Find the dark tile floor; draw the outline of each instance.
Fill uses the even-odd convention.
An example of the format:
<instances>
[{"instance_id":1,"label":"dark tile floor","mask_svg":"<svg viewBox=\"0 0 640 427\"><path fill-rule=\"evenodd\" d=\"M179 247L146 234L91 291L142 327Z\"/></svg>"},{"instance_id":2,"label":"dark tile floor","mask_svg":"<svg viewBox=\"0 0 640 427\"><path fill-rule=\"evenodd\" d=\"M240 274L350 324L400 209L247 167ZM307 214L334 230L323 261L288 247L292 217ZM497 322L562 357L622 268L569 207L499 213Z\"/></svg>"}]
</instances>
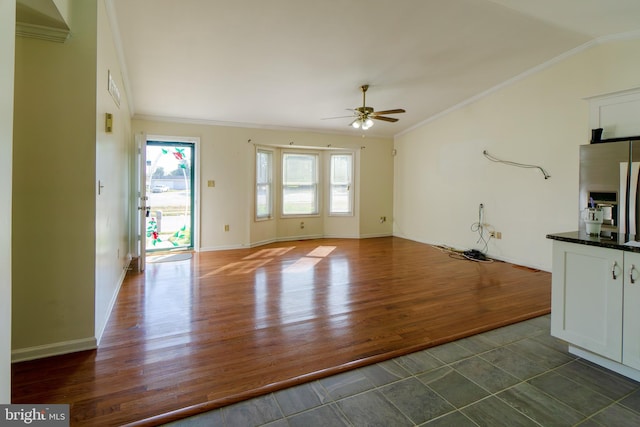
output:
<instances>
[{"instance_id":1,"label":"dark tile floor","mask_svg":"<svg viewBox=\"0 0 640 427\"><path fill-rule=\"evenodd\" d=\"M549 335L550 316L544 316L436 347L277 392L172 423L171 426L247 427L252 426L284 427L345 426L453 426L457 427L474 426L604 426L609 427L640 426L640 383L631 380L569 354L566 345Z\"/></svg>"}]
</instances>

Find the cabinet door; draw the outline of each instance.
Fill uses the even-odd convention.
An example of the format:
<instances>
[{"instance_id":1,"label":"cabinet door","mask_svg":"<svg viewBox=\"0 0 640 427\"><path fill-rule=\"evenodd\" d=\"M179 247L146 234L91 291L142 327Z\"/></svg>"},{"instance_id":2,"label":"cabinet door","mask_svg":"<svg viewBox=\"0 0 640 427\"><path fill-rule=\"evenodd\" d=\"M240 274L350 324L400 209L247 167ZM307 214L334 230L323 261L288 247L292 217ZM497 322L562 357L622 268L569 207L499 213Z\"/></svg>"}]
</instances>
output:
<instances>
[{"instance_id":1,"label":"cabinet door","mask_svg":"<svg viewBox=\"0 0 640 427\"><path fill-rule=\"evenodd\" d=\"M618 362L622 362L622 315L623 293L623 252L618 250L554 241L553 246L552 303L552 316L551 331L553 335L577 346Z\"/></svg>"},{"instance_id":2,"label":"cabinet door","mask_svg":"<svg viewBox=\"0 0 640 427\"><path fill-rule=\"evenodd\" d=\"M640 370L640 254L637 253L625 252L624 257L625 266L624 313L623 354L623 364Z\"/></svg>"}]
</instances>

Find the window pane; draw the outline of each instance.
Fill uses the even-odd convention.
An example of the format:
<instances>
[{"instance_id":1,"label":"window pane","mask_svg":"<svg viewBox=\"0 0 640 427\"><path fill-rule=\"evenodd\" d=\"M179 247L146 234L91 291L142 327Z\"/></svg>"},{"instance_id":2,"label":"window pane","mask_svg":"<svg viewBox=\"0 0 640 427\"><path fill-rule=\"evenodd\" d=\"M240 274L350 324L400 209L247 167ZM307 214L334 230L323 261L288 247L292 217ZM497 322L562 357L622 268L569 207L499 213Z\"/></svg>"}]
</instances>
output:
<instances>
[{"instance_id":1,"label":"window pane","mask_svg":"<svg viewBox=\"0 0 640 427\"><path fill-rule=\"evenodd\" d=\"M283 215L306 215L318 213L317 178L317 166L318 156L314 154L313 155L292 153L285 153L283 156Z\"/></svg>"},{"instance_id":2,"label":"window pane","mask_svg":"<svg viewBox=\"0 0 640 427\"><path fill-rule=\"evenodd\" d=\"M332 154L330 165L331 169L330 173L331 177L330 190L330 201L329 214L352 214L352 179L353 167L352 154Z\"/></svg>"},{"instance_id":3,"label":"window pane","mask_svg":"<svg viewBox=\"0 0 640 427\"><path fill-rule=\"evenodd\" d=\"M284 154L284 169L283 182L288 185L299 184L313 184L316 180L316 155L294 154L286 153L288 154Z\"/></svg>"},{"instance_id":4,"label":"window pane","mask_svg":"<svg viewBox=\"0 0 640 427\"><path fill-rule=\"evenodd\" d=\"M264 150L257 150L256 159L256 218L268 218L272 217L272 193L271 189L272 183L272 152Z\"/></svg>"},{"instance_id":5,"label":"window pane","mask_svg":"<svg viewBox=\"0 0 640 427\"><path fill-rule=\"evenodd\" d=\"M316 214L318 212L316 198L316 185L311 185L305 186L301 185L295 186L285 186L283 188L283 214L290 215Z\"/></svg>"},{"instance_id":6,"label":"window pane","mask_svg":"<svg viewBox=\"0 0 640 427\"><path fill-rule=\"evenodd\" d=\"M343 185L339 186L331 186L331 213L351 213L350 202L350 197L349 186Z\"/></svg>"},{"instance_id":7,"label":"window pane","mask_svg":"<svg viewBox=\"0 0 640 427\"><path fill-rule=\"evenodd\" d=\"M272 153L267 151L257 150L256 173L256 178L258 183L271 183L271 175Z\"/></svg>"},{"instance_id":8,"label":"window pane","mask_svg":"<svg viewBox=\"0 0 640 427\"><path fill-rule=\"evenodd\" d=\"M258 184L257 187L256 209L258 218L267 218L271 216L270 191L270 186L266 184Z\"/></svg>"},{"instance_id":9,"label":"window pane","mask_svg":"<svg viewBox=\"0 0 640 427\"><path fill-rule=\"evenodd\" d=\"M351 155L331 155L331 184L349 184L351 181Z\"/></svg>"}]
</instances>

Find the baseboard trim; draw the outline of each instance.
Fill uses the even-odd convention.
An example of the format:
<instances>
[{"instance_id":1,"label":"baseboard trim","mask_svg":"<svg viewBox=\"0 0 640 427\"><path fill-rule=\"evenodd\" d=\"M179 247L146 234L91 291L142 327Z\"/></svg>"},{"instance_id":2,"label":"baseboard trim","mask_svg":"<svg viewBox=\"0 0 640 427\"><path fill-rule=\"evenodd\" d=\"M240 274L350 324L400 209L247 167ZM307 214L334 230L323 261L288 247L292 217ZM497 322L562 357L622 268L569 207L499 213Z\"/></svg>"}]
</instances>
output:
<instances>
[{"instance_id":1,"label":"baseboard trim","mask_svg":"<svg viewBox=\"0 0 640 427\"><path fill-rule=\"evenodd\" d=\"M575 346L569 344L568 349L569 353L573 354L579 357L622 375L632 379L636 381L640 381L640 371L612 360L606 358Z\"/></svg>"},{"instance_id":2,"label":"baseboard trim","mask_svg":"<svg viewBox=\"0 0 640 427\"><path fill-rule=\"evenodd\" d=\"M12 359L12 363L27 361L53 356L88 350L93 350L97 348L97 342L94 336L81 339L72 340L31 347L13 350L11 355Z\"/></svg>"},{"instance_id":3,"label":"baseboard trim","mask_svg":"<svg viewBox=\"0 0 640 427\"><path fill-rule=\"evenodd\" d=\"M212 251L216 251L236 249L243 249L257 247L272 243L281 242L300 240L306 240L323 238L325 236L319 235L309 235L307 236L294 236L282 238L278 238L270 239L265 240L256 242L252 242L247 245L243 244L237 245L224 246L212 247L203 247L198 250L204 252Z\"/></svg>"},{"instance_id":4,"label":"baseboard trim","mask_svg":"<svg viewBox=\"0 0 640 427\"><path fill-rule=\"evenodd\" d=\"M278 239L274 239L269 239L255 242L251 242L249 246L250 247L252 248L261 246L269 244L278 242Z\"/></svg>"},{"instance_id":5,"label":"baseboard trim","mask_svg":"<svg viewBox=\"0 0 640 427\"><path fill-rule=\"evenodd\" d=\"M276 240L279 242L284 242L302 240L307 240L320 239L326 237L323 235L318 234L320 235L312 235L294 236L290 236L279 238Z\"/></svg>"},{"instance_id":6,"label":"baseboard trim","mask_svg":"<svg viewBox=\"0 0 640 427\"><path fill-rule=\"evenodd\" d=\"M359 236L358 238L363 238L361 239L370 238L376 238L387 237L391 237L394 235L390 233L375 233L373 234L364 234Z\"/></svg>"},{"instance_id":7,"label":"baseboard trim","mask_svg":"<svg viewBox=\"0 0 640 427\"><path fill-rule=\"evenodd\" d=\"M540 266L527 263L523 263L519 260L507 257L500 256L496 256L489 251L486 255L490 258L499 261L535 270L550 272L547 268ZM440 246L442 245L451 246L441 242L436 242L419 239L414 238L405 236L400 234L394 234L395 237L397 237L429 245L436 246ZM464 248L465 250L468 248Z\"/></svg>"},{"instance_id":8,"label":"baseboard trim","mask_svg":"<svg viewBox=\"0 0 640 427\"><path fill-rule=\"evenodd\" d=\"M318 235L298 236L294 236L279 238L270 239L262 241L256 242L252 242L249 247L256 247L272 243L281 242L300 240L307 240L327 238L346 239L362 239L369 238L392 237L392 234L386 233L382 233L378 234L352 235L332 234Z\"/></svg>"},{"instance_id":9,"label":"baseboard trim","mask_svg":"<svg viewBox=\"0 0 640 427\"><path fill-rule=\"evenodd\" d=\"M123 270L117 284L115 292L113 294L108 306L106 318L104 320L95 332L96 336L96 346L100 346L100 342L105 330L109 320L110 316L117 301L117 298L127 273L129 263L122 268ZM129 258L129 262L132 260Z\"/></svg>"},{"instance_id":10,"label":"baseboard trim","mask_svg":"<svg viewBox=\"0 0 640 427\"><path fill-rule=\"evenodd\" d=\"M240 244L238 245L229 245L221 246L207 247L203 247L198 250L198 252L223 251L221 250L245 249L250 246Z\"/></svg>"},{"instance_id":11,"label":"baseboard trim","mask_svg":"<svg viewBox=\"0 0 640 427\"><path fill-rule=\"evenodd\" d=\"M301 240L309 240L327 238L361 239L368 238L392 237L392 234L388 233L382 233L378 234L354 235L340 235L336 234L316 235L291 236L269 239L253 242L251 242L247 245L220 246L218 247L203 247L198 250L204 252L213 251L253 248L273 243L294 241Z\"/></svg>"},{"instance_id":12,"label":"baseboard trim","mask_svg":"<svg viewBox=\"0 0 640 427\"><path fill-rule=\"evenodd\" d=\"M327 234L323 236L323 238L327 238L344 239L358 239L361 237L358 235L347 235L331 234Z\"/></svg>"}]
</instances>

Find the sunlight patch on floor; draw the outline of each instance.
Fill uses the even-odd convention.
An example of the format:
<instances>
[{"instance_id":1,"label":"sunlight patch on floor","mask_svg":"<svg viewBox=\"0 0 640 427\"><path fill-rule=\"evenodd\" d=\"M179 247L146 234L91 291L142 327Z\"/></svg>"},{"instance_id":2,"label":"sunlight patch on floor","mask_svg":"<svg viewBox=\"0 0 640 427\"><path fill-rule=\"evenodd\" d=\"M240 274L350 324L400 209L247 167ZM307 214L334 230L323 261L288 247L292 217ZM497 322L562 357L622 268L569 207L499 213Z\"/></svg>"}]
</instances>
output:
<instances>
[{"instance_id":1,"label":"sunlight patch on floor","mask_svg":"<svg viewBox=\"0 0 640 427\"><path fill-rule=\"evenodd\" d=\"M228 264L213 271L203 276L203 277L207 277L207 276L225 272L231 274L239 274L252 273L258 268L265 265L271 261L272 261L272 258L264 258L251 261L242 261Z\"/></svg>"},{"instance_id":2,"label":"sunlight patch on floor","mask_svg":"<svg viewBox=\"0 0 640 427\"><path fill-rule=\"evenodd\" d=\"M294 245L289 247L263 249L244 257L242 261L232 263L219 268L203 276L204 277L215 274L223 273L234 274L241 274L252 273L257 269L267 264L276 258L284 255L295 248ZM300 273L310 270L324 258L331 254L337 247L335 246L318 246L306 255L285 268L282 272L293 273Z\"/></svg>"},{"instance_id":3,"label":"sunlight patch on floor","mask_svg":"<svg viewBox=\"0 0 640 427\"><path fill-rule=\"evenodd\" d=\"M284 255L291 250L295 248L295 245L290 247L275 248L267 249L263 249L258 251L243 258L243 259L248 260L246 259L262 258L267 257L272 258Z\"/></svg>"},{"instance_id":4,"label":"sunlight patch on floor","mask_svg":"<svg viewBox=\"0 0 640 427\"><path fill-rule=\"evenodd\" d=\"M338 247L334 246L318 246L318 247L306 255L309 257L325 257L327 256Z\"/></svg>"},{"instance_id":5,"label":"sunlight patch on floor","mask_svg":"<svg viewBox=\"0 0 640 427\"><path fill-rule=\"evenodd\" d=\"M321 258L302 257L292 264L286 267L284 270L285 273L298 273L305 272L311 269L318 263L323 260Z\"/></svg>"}]
</instances>

